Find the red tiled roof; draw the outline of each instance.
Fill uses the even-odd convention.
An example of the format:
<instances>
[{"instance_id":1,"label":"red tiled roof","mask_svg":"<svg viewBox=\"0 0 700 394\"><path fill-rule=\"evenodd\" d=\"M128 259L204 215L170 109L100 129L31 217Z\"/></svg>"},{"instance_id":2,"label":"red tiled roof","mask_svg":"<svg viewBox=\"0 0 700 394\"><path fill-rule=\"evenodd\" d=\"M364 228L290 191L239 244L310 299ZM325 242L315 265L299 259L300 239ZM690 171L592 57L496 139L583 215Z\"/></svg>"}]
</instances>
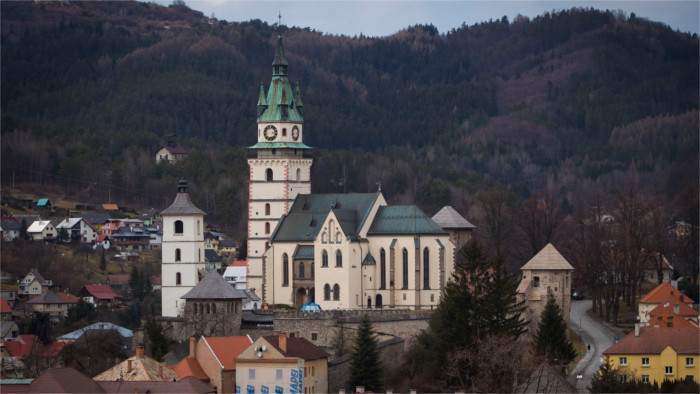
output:
<instances>
[{"instance_id":1,"label":"red tiled roof","mask_svg":"<svg viewBox=\"0 0 700 394\"><path fill-rule=\"evenodd\" d=\"M279 346L279 336L266 336L263 338L267 341L286 357L297 357L306 360L312 360L329 357L329 354L319 347L310 342L304 338L286 338L287 346L287 350L285 353Z\"/></svg>"},{"instance_id":2,"label":"red tiled roof","mask_svg":"<svg viewBox=\"0 0 700 394\"><path fill-rule=\"evenodd\" d=\"M105 391L93 380L74 369L69 367L50 369L43 373L30 384L29 393L104 393Z\"/></svg>"},{"instance_id":3,"label":"red tiled roof","mask_svg":"<svg viewBox=\"0 0 700 394\"><path fill-rule=\"evenodd\" d=\"M238 267L247 267L247 265L248 265L246 260L236 260L229 266Z\"/></svg>"},{"instance_id":4,"label":"red tiled roof","mask_svg":"<svg viewBox=\"0 0 700 394\"><path fill-rule=\"evenodd\" d=\"M669 297L658 305L658 306L648 313L649 316L654 316L667 311L673 312L675 303L679 305L679 315L685 318L693 318L697 319L700 313L689 306L685 303L681 302L677 297L673 296L669 296Z\"/></svg>"},{"instance_id":5,"label":"red tiled roof","mask_svg":"<svg viewBox=\"0 0 700 394\"><path fill-rule=\"evenodd\" d=\"M651 291L638 302L643 303L661 303L665 301L669 296L673 295L678 298L680 294L679 290L675 288L668 282L664 282ZM693 304L694 302L690 297L684 296L683 302Z\"/></svg>"},{"instance_id":6,"label":"red tiled roof","mask_svg":"<svg viewBox=\"0 0 700 394\"><path fill-rule=\"evenodd\" d=\"M111 300L117 298L117 296L114 292L109 285L86 285L83 289L93 296L98 299L107 299Z\"/></svg>"},{"instance_id":7,"label":"red tiled roof","mask_svg":"<svg viewBox=\"0 0 700 394\"><path fill-rule=\"evenodd\" d=\"M198 379L203 380L210 380L209 376L205 373L198 361L192 357L185 357L181 362L174 366L170 368L177 373L178 377L182 379L187 376L192 376Z\"/></svg>"},{"instance_id":8,"label":"red tiled roof","mask_svg":"<svg viewBox=\"0 0 700 394\"><path fill-rule=\"evenodd\" d=\"M12 311L11 307L9 305L6 300L7 299L1 298L0 299L0 313L11 313Z\"/></svg>"},{"instance_id":9,"label":"red tiled roof","mask_svg":"<svg viewBox=\"0 0 700 394\"><path fill-rule=\"evenodd\" d=\"M2 342L9 353L14 357L18 357L21 359L28 357L32 352L32 348L37 338L33 335L24 334L19 336L15 341L2 341ZM40 344L39 354L43 356L55 356L62 351L62 350L67 344L62 342L54 342L48 345L44 345Z\"/></svg>"},{"instance_id":10,"label":"red tiled roof","mask_svg":"<svg viewBox=\"0 0 700 394\"><path fill-rule=\"evenodd\" d=\"M675 350L677 354L700 354L700 328L665 328L643 327L639 329L639 336L635 338L635 332L629 334L621 340L603 352L603 354L660 354L665 348L669 346Z\"/></svg>"},{"instance_id":11,"label":"red tiled roof","mask_svg":"<svg viewBox=\"0 0 700 394\"><path fill-rule=\"evenodd\" d=\"M644 268L646 270L656 270L658 261L657 262L658 254L659 253L655 253L652 259L647 260L645 265ZM663 257L662 262L662 270L671 270L673 269L670 265L666 257Z\"/></svg>"},{"instance_id":12,"label":"red tiled roof","mask_svg":"<svg viewBox=\"0 0 700 394\"><path fill-rule=\"evenodd\" d=\"M105 234L100 234L102 235L99 235L95 242L100 243L98 242L103 242L104 240L109 238L109 236Z\"/></svg>"},{"instance_id":13,"label":"red tiled roof","mask_svg":"<svg viewBox=\"0 0 700 394\"><path fill-rule=\"evenodd\" d=\"M102 389L107 393L122 393L126 394L141 393L167 393L171 394L180 393L194 394L201 393L214 393L218 392L215 388L193 377L189 376L177 381L161 381L157 382L151 381L146 382L124 381L109 382L107 381L97 382Z\"/></svg>"},{"instance_id":14,"label":"red tiled roof","mask_svg":"<svg viewBox=\"0 0 700 394\"><path fill-rule=\"evenodd\" d=\"M249 346L253 343L250 340L247 336L233 336L231 337L202 337L201 340L205 342L214 353L218 360L223 365L225 370L235 370L236 367L235 358Z\"/></svg>"},{"instance_id":15,"label":"red tiled roof","mask_svg":"<svg viewBox=\"0 0 700 394\"><path fill-rule=\"evenodd\" d=\"M21 225L20 221L15 217L9 216L2 216L1 218L0 216L0 221L5 221L7 220L12 221L18 225Z\"/></svg>"},{"instance_id":16,"label":"red tiled roof","mask_svg":"<svg viewBox=\"0 0 700 394\"><path fill-rule=\"evenodd\" d=\"M653 327L656 325L659 325L659 327L663 327L696 328L696 326L688 320L687 320L682 316L674 313L672 309L663 308L664 310L649 317L648 324Z\"/></svg>"}]
</instances>

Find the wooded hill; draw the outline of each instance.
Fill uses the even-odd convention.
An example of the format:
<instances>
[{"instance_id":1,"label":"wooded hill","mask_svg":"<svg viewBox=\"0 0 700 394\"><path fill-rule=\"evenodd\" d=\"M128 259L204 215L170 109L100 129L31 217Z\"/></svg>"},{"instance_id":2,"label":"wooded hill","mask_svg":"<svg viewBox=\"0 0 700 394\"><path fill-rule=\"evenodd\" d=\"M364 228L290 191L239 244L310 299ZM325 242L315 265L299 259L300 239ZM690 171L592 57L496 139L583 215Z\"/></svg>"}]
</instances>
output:
<instances>
[{"instance_id":1,"label":"wooded hill","mask_svg":"<svg viewBox=\"0 0 700 394\"><path fill-rule=\"evenodd\" d=\"M555 190L566 210L582 189L610 190L633 177L647 193L671 200L685 187L698 184L698 38L632 15L591 9L571 9L510 21L505 17L440 33L434 26L413 26L385 38L324 35L309 28L281 27L291 80L300 82L305 113L305 143L316 148L312 187L315 192L363 192L376 190L377 182L392 203L418 203L429 215L448 202L467 214L476 193L502 184L521 199L544 187ZM167 207L179 176L190 179L195 201L210 214L209 220L237 227L244 237L248 175L245 148L256 142L255 109L260 82L269 85L277 28L257 20L241 23L218 21L181 5L165 7L144 2L0 2L2 18L2 183L60 184L66 194L80 194L83 199L103 202L111 189L111 198L133 206ZM175 133L180 143L194 150L189 160L175 166L154 164L154 155L165 135Z\"/></svg>"}]
</instances>

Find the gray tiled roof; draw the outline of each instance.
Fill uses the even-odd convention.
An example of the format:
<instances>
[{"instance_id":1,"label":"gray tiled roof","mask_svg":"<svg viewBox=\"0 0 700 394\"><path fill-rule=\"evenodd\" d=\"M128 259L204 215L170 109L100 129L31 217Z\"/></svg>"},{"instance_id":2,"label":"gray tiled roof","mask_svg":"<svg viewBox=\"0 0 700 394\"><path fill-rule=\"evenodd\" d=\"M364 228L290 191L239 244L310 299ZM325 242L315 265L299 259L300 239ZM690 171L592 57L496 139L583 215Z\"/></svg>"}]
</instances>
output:
<instances>
[{"instance_id":1,"label":"gray tiled roof","mask_svg":"<svg viewBox=\"0 0 700 394\"><path fill-rule=\"evenodd\" d=\"M110 215L106 213L78 213L73 216L82 218L88 222L94 225L99 224L103 224L108 222L110 218Z\"/></svg>"},{"instance_id":2,"label":"gray tiled roof","mask_svg":"<svg viewBox=\"0 0 700 394\"><path fill-rule=\"evenodd\" d=\"M172 215L206 215L206 213L195 206L192 202L187 192L179 192L176 196L174 202L167 208L161 212L161 216Z\"/></svg>"},{"instance_id":3,"label":"gray tiled roof","mask_svg":"<svg viewBox=\"0 0 700 394\"><path fill-rule=\"evenodd\" d=\"M472 229L476 228L476 227L459 214L455 209L450 206L445 206L437 213L431 219L444 229Z\"/></svg>"},{"instance_id":4,"label":"gray tiled roof","mask_svg":"<svg viewBox=\"0 0 700 394\"><path fill-rule=\"evenodd\" d=\"M219 255L215 250L211 249L205 249L205 261L210 262L221 262L221 258Z\"/></svg>"},{"instance_id":5,"label":"gray tiled roof","mask_svg":"<svg viewBox=\"0 0 700 394\"><path fill-rule=\"evenodd\" d=\"M426 234L443 235L447 234L442 228L415 206L383 206L378 209L373 222L368 232L368 235L393 234Z\"/></svg>"},{"instance_id":6,"label":"gray tiled roof","mask_svg":"<svg viewBox=\"0 0 700 394\"><path fill-rule=\"evenodd\" d=\"M215 299L219 300L230 299L243 299L247 297L244 294L236 290L228 283L224 280L222 276L215 271L212 271L199 283L180 298L185 299Z\"/></svg>"},{"instance_id":7,"label":"gray tiled roof","mask_svg":"<svg viewBox=\"0 0 700 394\"><path fill-rule=\"evenodd\" d=\"M346 235L355 235L366 219L370 210L379 195L378 193L358 193L356 194L301 194L297 196L291 208L288 215L284 216L271 237L273 242L309 242L315 239L324 221L332 209L335 213Z\"/></svg>"},{"instance_id":8,"label":"gray tiled roof","mask_svg":"<svg viewBox=\"0 0 700 394\"><path fill-rule=\"evenodd\" d=\"M297 246L293 254L293 260L303 260L314 259L314 245L297 245Z\"/></svg>"}]
</instances>

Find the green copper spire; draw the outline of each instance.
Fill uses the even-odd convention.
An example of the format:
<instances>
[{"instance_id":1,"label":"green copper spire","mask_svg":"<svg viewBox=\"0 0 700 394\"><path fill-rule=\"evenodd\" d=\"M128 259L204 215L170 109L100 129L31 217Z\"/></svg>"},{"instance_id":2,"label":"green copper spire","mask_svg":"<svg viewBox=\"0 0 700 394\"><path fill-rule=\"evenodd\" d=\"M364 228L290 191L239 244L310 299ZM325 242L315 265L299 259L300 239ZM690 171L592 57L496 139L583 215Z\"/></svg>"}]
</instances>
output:
<instances>
[{"instance_id":1,"label":"green copper spire","mask_svg":"<svg viewBox=\"0 0 700 394\"><path fill-rule=\"evenodd\" d=\"M259 123L287 122L292 123L303 123L303 117L301 111L300 93L298 87L295 94L293 88L288 79L287 72L288 64L285 57L281 35L277 35L277 44L273 66L272 80L266 97L264 97L264 88L261 84L261 90L257 110Z\"/></svg>"},{"instance_id":2,"label":"green copper spire","mask_svg":"<svg viewBox=\"0 0 700 394\"><path fill-rule=\"evenodd\" d=\"M261 80L260 86L259 99L257 106L257 113L258 119L268 107L267 99L265 94L263 81Z\"/></svg>"},{"instance_id":3,"label":"green copper spire","mask_svg":"<svg viewBox=\"0 0 700 394\"><path fill-rule=\"evenodd\" d=\"M303 116L303 104L301 99L299 83L298 80L296 84L295 95L295 103L298 110L301 115Z\"/></svg>"},{"instance_id":4,"label":"green copper spire","mask_svg":"<svg viewBox=\"0 0 700 394\"><path fill-rule=\"evenodd\" d=\"M287 76L287 68L288 64L284 55L284 51L283 46L282 39L281 35L278 35L278 41L275 56L273 63L273 75Z\"/></svg>"}]
</instances>

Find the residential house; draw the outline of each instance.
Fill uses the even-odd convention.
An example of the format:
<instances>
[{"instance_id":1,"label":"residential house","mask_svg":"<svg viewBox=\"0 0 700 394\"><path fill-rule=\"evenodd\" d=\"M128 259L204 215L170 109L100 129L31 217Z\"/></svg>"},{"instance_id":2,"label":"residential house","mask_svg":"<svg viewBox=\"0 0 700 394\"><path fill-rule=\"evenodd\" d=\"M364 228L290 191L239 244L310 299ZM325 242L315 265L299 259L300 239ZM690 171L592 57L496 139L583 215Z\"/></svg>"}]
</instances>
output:
<instances>
[{"instance_id":1,"label":"residential house","mask_svg":"<svg viewBox=\"0 0 700 394\"><path fill-rule=\"evenodd\" d=\"M669 263L665 256L662 256L661 280L659 282L659 272L657 266L658 253L655 253L652 259L647 261L644 268L643 278L644 282L650 283L671 282L672 277L673 273L673 267Z\"/></svg>"},{"instance_id":2,"label":"residential house","mask_svg":"<svg viewBox=\"0 0 700 394\"><path fill-rule=\"evenodd\" d=\"M164 364L159 362L152 358L145 355L143 346L136 347L135 355L130 357L111 368L93 377L94 381L172 381L178 378L177 374L171 369Z\"/></svg>"},{"instance_id":3,"label":"residential house","mask_svg":"<svg viewBox=\"0 0 700 394\"><path fill-rule=\"evenodd\" d=\"M104 234L100 234L96 239L95 242L95 246L99 246L105 250L109 250L111 246L111 240L108 235Z\"/></svg>"},{"instance_id":4,"label":"residential house","mask_svg":"<svg viewBox=\"0 0 700 394\"><path fill-rule=\"evenodd\" d=\"M241 291L246 290L247 273L248 269L247 265L247 261L234 261L233 264L229 265L226 269L224 273L224 279L230 284L237 290Z\"/></svg>"},{"instance_id":5,"label":"residential house","mask_svg":"<svg viewBox=\"0 0 700 394\"><path fill-rule=\"evenodd\" d=\"M12 310L9 304L4 298L0 298L0 339L5 340L13 340L17 338L19 331L18 325L12 319Z\"/></svg>"},{"instance_id":6,"label":"residential house","mask_svg":"<svg viewBox=\"0 0 700 394\"><path fill-rule=\"evenodd\" d=\"M284 333L273 336L265 336L258 339L240 354L236 359L237 366L236 375L236 392L276 392L321 393L328 392L328 353L304 338L287 337Z\"/></svg>"},{"instance_id":7,"label":"residential house","mask_svg":"<svg viewBox=\"0 0 700 394\"><path fill-rule=\"evenodd\" d=\"M99 234L97 230L89 223L81 218L66 218L56 226L57 230L65 229L69 235L68 240L75 242L91 243L97 239Z\"/></svg>"},{"instance_id":8,"label":"residential house","mask_svg":"<svg viewBox=\"0 0 700 394\"><path fill-rule=\"evenodd\" d=\"M159 227L155 226L149 226L143 228L148 233L149 237L149 250L154 250L161 249L162 245L162 240L163 232Z\"/></svg>"},{"instance_id":9,"label":"residential house","mask_svg":"<svg viewBox=\"0 0 700 394\"><path fill-rule=\"evenodd\" d=\"M113 381L95 381L72 368L66 367L47 370L29 384L29 387L17 392L49 393L186 393L197 394L214 393L215 391L212 387L194 378L190 377L177 381L166 380L162 381L127 381L123 380Z\"/></svg>"},{"instance_id":10,"label":"residential house","mask_svg":"<svg viewBox=\"0 0 700 394\"><path fill-rule=\"evenodd\" d=\"M0 349L1 365L3 365L3 375L10 377L23 378L25 375L28 360L32 360L32 365L38 365L38 369L55 368L63 365L63 360L60 354L66 344L58 342L54 342L50 344L44 344L35 336L26 334L17 336L16 340L0 342Z\"/></svg>"},{"instance_id":11,"label":"residential house","mask_svg":"<svg viewBox=\"0 0 700 394\"><path fill-rule=\"evenodd\" d=\"M638 306L639 310L639 321L643 323L647 321L647 314L662 303L669 302L667 301L671 295L681 303L689 304L687 305L691 307L694 301L680 292L668 282L664 282L651 291L639 300Z\"/></svg>"},{"instance_id":12,"label":"residential house","mask_svg":"<svg viewBox=\"0 0 700 394\"><path fill-rule=\"evenodd\" d=\"M640 327L637 325L634 331L603 352L604 357L615 367L619 367L620 371L636 377L647 383L651 383L655 381L660 384L664 379L675 380L683 379L700 380L700 328L694 328Z\"/></svg>"},{"instance_id":13,"label":"residential house","mask_svg":"<svg viewBox=\"0 0 700 394\"><path fill-rule=\"evenodd\" d=\"M679 298L672 295L670 296L647 314L646 319L647 325L652 325L659 324L659 318L669 319L667 317L676 315L681 318L691 323L696 327L698 326L700 312L690 307L688 304L681 302Z\"/></svg>"},{"instance_id":14,"label":"residential house","mask_svg":"<svg viewBox=\"0 0 700 394\"><path fill-rule=\"evenodd\" d=\"M158 220L163 218L160 215L158 210L154 208L150 208L140 213L138 219L142 221L143 221L144 225L147 226L151 226Z\"/></svg>"},{"instance_id":15,"label":"residential house","mask_svg":"<svg viewBox=\"0 0 700 394\"><path fill-rule=\"evenodd\" d=\"M531 333L535 332L542 313L550 297L555 299L561 310L563 316L569 316L571 304L571 276L574 269L562 255L558 252L552 243L548 244L521 268L521 281L517 289L518 301L524 301L527 307L523 316L529 323L529 329Z\"/></svg>"},{"instance_id":16,"label":"residential house","mask_svg":"<svg viewBox=\"0 0 700 394\"><path fill-rule=\"evenodd\" d=\"M219 249L219 241L218 237L214 235L215 234L210 231L204 231L204 235L205 247L206 249L210 249L218 251Z\"/></svg>"},{"instance_id":17,"label":"residential house","mask_svg":"<svg viewBox=\"0 0 700 394\"><path fill-rule=\"evenodd\" d=\"M3 233L2 234L2 239L5 241L12 241L18 238L19 236L21 224L16 218L12 217L2 217L2 221L0 225L1 225Z\"/></svg>"},{"instance_id":18,"label":"residential house","mask_svg":"<svg viewBox=\"0 0 700 394\"><path fill-rule=\"evenodd\" d=\"M28 301L26 304L32 307L34 311L47 314L55 321L65 318L67 315L69 308L78 302L78 297L72 295L68 293L60 292L55 293L48 293L39 295Z\"/></svg>"},{"instance_id":19,"label":"residential house","mask_svg":"<svg viewBox=\"0 0 700 394\"><path fill-rule=\"evenodd\" d=\"M194 337L190 337L190 351L189 356L185 358L179 363L173 369L181 379L191 376L208 383L216 388L218 393L233 393L236 386L236 357L243 351L251 345L252 341L250 337L246 336L208 337L202 336L197 342Z\"/></svg>"},{"instance_id":20,"label":"residential house","mask_svg":"<svg viewBox=\"0 0 700 394\"><path fill-rule=\"evenodd\" d=\"M11 318L12 313L12 309L9 304L5 298L0 298L0 320L4 321L6 320L10 320Z\"/></svg>"},{"instance_id":21,"label":"residential house","mask_svg":"<svg viewBox=\"0 0 700 394\"><path fill-rule=\"evenodd\" d=\"M0 284L0 298L5 299L10 306L14 306L15 304L19 286L16 282L9 282L2 281Z\"/></svg>"},{"instance_id":22,"label":"residential house","mask_svg":"<svg viewBox=\"0 0 700 394\"><path fill-rule=\"evenodd\" d=\"M50 209L54 206L48 198L42 198L37 201L36 207L39 209Z\"/></svg>"},{"instance_id":23,"label":"residential house","mask_svg":"<svg viewBox=\"0 0 700 394\"><path fill-rule=\"evenodd\" d=\"M121 251L132 251L137 252L149 250L150 242L150 234L142 228L125 226L120 228L119 232L113 233L110 237L115 247Z\"/></svg>"},{"instance_id":24,"label":"residential house","mask_svg":"<svg viewBox=\"0 0 700 394\"><path fill-rule=\"evenodd\" d=\"M78 214L74 214L73 217L79 217L91 224L99 234L102 234L103 226L109 222L110 218L109 214L105 213L82 213Z\"/></svg>"},{"instance_id":25,"label":"residential house","mask_svg":"<svg viewBox=\"0 0 700 394\"><path fill-rule=\"evenodd\" d=\"M218 270L217 271L221 270L222 266L222 261L221 257L215 250L211 249L204 249L205 261L205 269L208 271Z\"/></svg>"},{"instance_id":26,"label":"residential house","mask_svg":"<svg viewBox=\"0 0 700 394\"><path fill-rule=\"evenodd\" d=\"M29 295L35 295L47 293L49 287L52 287L52 280L47 280L35 269L31 269L27 275L19 281L19 290L20 294Z\"/></svg>"},{"instance_id":27,"label":"residential house","mask_svg":"<svg viewBox=\"0 0 700 394\"><path fill-rule=\"evenodd\" d=\"M42 240L55 240L57 236L57 231L54 225L50 221L46 220L38 220L30 224L27 230L29 236L33 240L37 241Z\"/></svg>"},{"instance_id":28,"label":"residential house","mask_svg":"<svg viewBox=\"0 0 700 394\"><path fill-rule=\"evenodd\" d=\"M117 301L118 297L114 292L109 285L85 285L78 294L78 297L82 298L83 300L92 304L97 305L104 304L110 307Z\"/></svg>"},{"instance_id":29,"label":"residential house","mask_svg":"<svg viewBox=\"0 0 700 394\"><path fill-rule=\"evenodd\" d=\"M119 214L120 209L117 204L107 203L101 205L102 210L106 212L111 216L113 217Z\"/></svg>"},{"instance_id":30,"label":"residential house","mask_svg":"<svg viewBox=\"0 0 700 394\"><path fill-rule=\"evenodd\" d=\"M219 238L218 250L220 254L225 255L223 254L230 255L235 255L236 251L236 244L234 240L220 239Z\"/></svg>"},{"instance_id":31,"label":"residential house","mask_svg":"<svg viewBox=\"0 0 700 394\"><path fill-rule=\"evenodd\" d=\"M175 163L185 158L189 155L189 150L177 144L176 145L175 136L175 134L167 135L167 144L159 149L156 154L156 163L165 162Z\"/></svg>"}]
</instances>

